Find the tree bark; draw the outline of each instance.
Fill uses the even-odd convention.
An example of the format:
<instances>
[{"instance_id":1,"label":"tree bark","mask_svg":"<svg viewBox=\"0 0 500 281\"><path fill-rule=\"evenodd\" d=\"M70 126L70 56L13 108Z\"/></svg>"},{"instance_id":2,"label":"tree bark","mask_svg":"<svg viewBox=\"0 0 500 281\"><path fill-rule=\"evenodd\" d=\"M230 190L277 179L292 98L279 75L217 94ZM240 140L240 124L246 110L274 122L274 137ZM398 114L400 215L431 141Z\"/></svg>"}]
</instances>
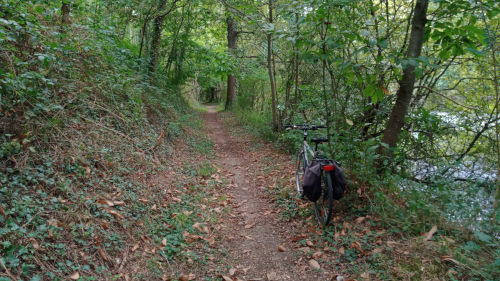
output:
<instances>
[{"instance_id":1,"label":"tree bark","mask_svg":"<svg viewBox=\"0 0 500 281\"><path fill-rule=\"evenodd\" d=\"M149 15L144 19L144 23L142 28L141 31L140 49L139 50L139 58L141 58L143 50L144 43L144 39L146 35L148 23L149 23Z\"/></svg>"},{"instance_id":2,"label":"tree bark","mask_svg":"<svg viewBox=\"0 0 500 281\"><path fill-rule=\"evenodd\" d=\"M165 67L165 71L167 75L167 77L171 77L173 75L170 75L171 70L171 66L178 54L177 47L177 45L179 34L183 25L185 17L185 6L183 6L182 9L181 14L181 18L178 27L175 31L173 38L174 38L171 47L168 57L168 59Z\"/></svg>"},{"instance_id":3,"label":"tree bark","mask_svg":"<svg viewBox=\"0 0 500 281\"><path fill-rule=\"evenodd\" d=\"M229 52L233 55L235 55L237 47L237 39L238 35L237 30L237 22L231 15L227 15L227 34L228 46ZM236 89L237 91L236 76L230 72L227 77L227 95L225 107L226 110L230 109L236 100Z\"/></svg>"},{"instance_id":4,"label":"tree bark","mask_svg":"<svg viewBox=\"0 0 500 281\"><path fill-rule=\"evenodd\" d=\"M409 65L403 70L403 76L399 82L399 88L397 94L397 99L392 111L388 122L384 131L382 142L385 143L391 147L395 147L398 141L401 130L404 124L404 120L407 113L413 93L415 81L415 66ZM414 14L412 22L412 27L408 49L407 58L410 59L419 57L421 53L423 43L427 12L429 1L427 0L417 0L414 11Z\"/></svg>"},{"instance_id":5,"label":"tree bark","mask_svg":"<svg viewBox=\"0 0 500 281\"><path fill-rule=\"evenodd\" d=\"M273 130L278 131L279 129L278 117L277 108L277 101L276 84L275 80L272 53L273 47L272 34L268 31L267 38L267 63L269 75L271 91L272 103L272 120ZM272 4L272 0L268 0L269 14L269 23L272 24L273 22Z\"/></svg>"},{"instance_id":6,"label":"tree bark","mask_svg":"<svg viewBox=\"0 0 500 281\"><path fill-rule=\"evenodd\" d=\"M161 38L162 27L166 13L163 12L166 6L167 0L160 0L159 2L157 11L159 12L159 15L155 17L154 21L152 38L150 52L149 57L150 61L149 62L149 72L155 72L158 60L159 51L159 47Z\"/></svg>"},{"instance_id":7,"label":"tree bark","mask_svg":"<svg viewBox=\"0 0 500 281\"><path fill-rule=\"evenodd\" d=\"M68 25L70 24L70 20L69 16L70 12L70 4L69 0L62 0L61 13L62 18L61 19L61 24L64 25Z\"/></svg>"}]
</instances>

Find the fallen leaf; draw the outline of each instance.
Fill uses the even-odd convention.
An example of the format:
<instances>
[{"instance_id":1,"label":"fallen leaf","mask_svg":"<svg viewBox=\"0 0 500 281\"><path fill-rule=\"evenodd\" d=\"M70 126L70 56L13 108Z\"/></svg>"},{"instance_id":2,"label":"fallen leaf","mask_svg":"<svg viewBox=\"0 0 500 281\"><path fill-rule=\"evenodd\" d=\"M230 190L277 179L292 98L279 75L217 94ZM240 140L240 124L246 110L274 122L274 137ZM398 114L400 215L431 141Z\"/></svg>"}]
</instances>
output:
<instances>
[{"instance_id":1,"label":"fallen leaf","mask_svg":"<svg viewBox=\"0 0 500 281\"><path fill-rule=\"evenodd\" d=\"M77 272L76 272L69 276L70 279L74 280L78 280L80 278L80 274Z\"/></svg>"},{"instance_id":2,"label":"fallen leaf","mask_svg":"<svg viewBox=\"0 0 500 281\"><path fill-rule=\"evenodd\" d=\"M245 225L245 227L243 228L248 229L254 227L256 225L255 221L254 223L252 223Z\"/></svg>"},{"instance_id":3,"label":"fallen leaf","mask_svg":"<svg viewBox=\"0 0 500 281\"><path fill-rule=\"evenodd\" d=\"M186 231L184 231L183 234L183 236L186 241L186 242L190 243L195 241L199 239L200 237L200 236L192 234Z\"/></svg>"},{"instance_id":4,"label":"fallen leaf","mask_svg":"<svg viewBox=\"0 0 500 281\"><path fill-rule=\"evenodd\" d=\"M291 241L294 242L298 242L298 241L303 239L307 237L307 235L303 234L302 235L298 235L291 238Z\"/></svg>"},{"instance_id":5,"label":"fallen leaf","mask_svg":"<svg viewBox=\"0 0 500 281\"><path fill-rule=\"evenodd\" d=\"M369 272L365 272L360 275L360 277L364 279L370 279L370 275Z\"/></svg>"},{"instance_id":6,"label":"fallen leaf","mask_svg":"<svg viewBox=\"0 0 500 281\"><path fill-rule=\"evenodd\" d=\"M273 281L278 280L277 277L277 276L276 272L269 272L271 273L267 273L266 275L269 281Z\"/></svg>"},{"instance_id":7,"label":"fallen leaf","mask_svg":"<svg viewBox=\"0 0 500 281\"><path fill-rule=\"evenodd\" d=\"M102 259L104 260L108 260L108 257L104 250L102 248L98 248L98 252Z\"/></svg>"},{"instance_id":8,"label":"fallen leaf","mask_svg":"<svg viewBox=\"0 0 500 281\"><path fill-rule=\"evenodd\" d=\"M196 276L194 275L196 274L190 274L188 275L182 274L179 276L179 280L182 281L187 281L194 280Z\"/></svg>"},{"instance_id":9,"label":"fallen leaf","mask_svg":"<svg viewBox=\"0 0 500 281\"><path fill-rule=\"evenodd\" d=\"M374 248L376 249L372 250L372 254L382 253L383 251L383 249L381 248Z\"/></svg>"},{"instance_id":10,"label":"fallen leaf","mask_svg":"<svg viewBox=\"0 0 500 281\"><path fill-rule=\"evenodd\" d=\"M1 205L0 206L0 213L4 218L6 215L5 211Z\"/></svg>"},{"instance_id":11,"label":"fallen leaf","mask_svg":"<svg viewBox=\"0 0 500 281\"><path fill-rule=\"evenodd\" d=\"M343 223L343 229L349 230L351 227L349 223L345 221Z\"/></svg>"},{"instance_id":12,"label":"fallen leaf","mask_svg":"<svg viewBox=\"0 0 500 281\"><path fill-rule=\"evenodd\" d=\"M168 245L167 244L167 239L165 238L163 238L161 244L164 246Z\"/></svg>"},{"instance_id":13,"label":"fallen leaf","mask_svg":"<svg viewBox=\"0 0 500 281\"><path fill-rule=\"evenodd\" d=\"M31 244L35 250L39 250L40 248L40 247L37 241L35 240L37 239L31 238L29 240Z\"/></svg>"},{"instance_id":14,"label":"fallen leaf","mask_svg":"<svg viewBox=\"0 0 500 281\"><path fill-rule=\"evenodd\" d=\"M223 280L226 281L233 281L230 277L226 276L222 276Z\"/></svg>"},{"instance_id":15,"label":"fallen leaf","mask_svg":"<svg viewBox=\"0 0 500 281\"><path fill-rule=\"evenodd\" d=\"M426 234L424 239L423 240L423 241L427 241L431 239L434 234L435 234L437 230L437 226L435 224L427 234Z\"/></svg>"},{"instance_id":16,"label":"fallen leaf","mask_svg":"<svg viewBox=\"0 0 500 281\"><path fill-rule=\"evenodd\" d=\"M201 232L202 232L202 227L204 225L197 222L192 226L192 227L197 230Z\"/></svg>"},{"instance_id":17,"label":"fallen leaf","mask_svg":"<svg viewBox=\"0 0 500 281\"><path fill-rule=\"evenodd\" d=\"M117 219L122 219L125 217L116 211L107 209L106 208L106 212L114 216L116 220Z\"/></svg>"},{"instance_id":18,"label":"fallen leaf","mask_svg":"<svg viewBox=\"0 0 500 281\"><path fill-rule=\"evenodd\" d=\"M362 250L361 245L360 243L356 241L356 242L351 243L350 247L351 245L351 249L352 248L356 249L364 255L366 253L364 252L366 251Z\"/></svg>"},{"instance_id":19,"label":"fallen leaf","mask_svg":"<svg viewBox=\"0 0 500 281\"><path fill-rule=\"evenodd\" d=\"M318 259L319 258L324 254L320 251L316 251L318 252L313 253L311 257L314 259Z\"/></svg>"},{"instance_id":20,"label":"fallen leaf","mask_svg":"<svg viewBox=\"0 0 500 281\"><path fill-rule=\"evenodd\" d=\"M202 227L202 231L208 234L210 232L208 227L205 225Z\"/></svg>"},{"instance_id":21,"label":"fallen leaf","mask_svg":"<svg viewBox=\"0 0 500 281\"><path fill-rule=\"evenodd\" d=\"M139 244L135 244L132 248L132 252L134 252L139 248Z\"/></svg>"},{"instance_id":22,"label":"fallen leaf","mask_svg":"<svg viewBox=\"0 0 500 281\"><path fill-rule=\"evenodd\" d=\"M101 227L102 225L103 229L107 230L108 228L108 222L104 220L101 221Z\"/></svg>"},{"instance_id":23,"label":"fallen leaf","mask_svg":"<svg viewBox=\"0 0 500 281\"><path fill-rule=\"evenodd\" d=\"M236 268L231 268L229 271L230 276L231 276L235 275L236 271Z\"/></svg>"},{"instance_id":24,"label":"fallen leaf","mask_svg":"<svg viewBox=\"0 0 500 281\"><path fill-rule=\"evenodd\" d=\"M245 275L248 271L249 269L250 271L251 267L249 267L245 268L242 269L244 273Z\"/></svg>"},{"instance_id":25,"label":"fallen leaf","mask_svg":"<svg viewBox=\"0 0 500 281\"><path fill-rule=\"evenodd\" d=\"M460 262L452 258L450 257L452 256L441 256L441 260L443 261L447 261L455 263L457 265L463 265Z\"/></svg>"},{"instance_id":26,"label":"fallen leaf","mask_svg":"<svg viewBox=\"0 0 500 281\"><path fill-rule=\"evenodd\" d=\"M319 264L316 260L312 259L310 260L309 261L309 266L314 269L317 270L321 269L320 268L320 265Z\"/></svg>"},{"instance_id":27,"label":"fallen leaf","mask_svg":"<svg viewBox=\"0 0 500 281\"><path fill-rule=\"evenodd\" d=\"M366 217L360 217L356 219L355 222L355 223L359 224L363 223L366 219Z\"/></svg>"},{"instance_id":28,"label":"fallen leaf","mask_svg":"<svg viewBox=\"0 0 500 281\"><path fill-rule=\"evenodd\" d=\"M147 203L150 201L148 200L143 198L139 198L138 200L143 203Z\"/></svg>"},{"instance_id":29,"label":"fallen leaf","mask_svg":"<svg viewBox=\"0 0 500 281\"><path fill-rule=\"evenodd\" d=\"M208 238L203 238L204 241L208 242L210 246L214 246L215 244L215 240L214 236L212 236Z\"/></svg>"},{"instance_id":30,"label":"fallen leaf","mask_svg":"<svg viewBox=\"0 0 500 281\"><path fill-rule=\"evenodd\" d=\"M125 202L123 201L114 201L112 202L114 206L124 206L125 204Z\"/></svg>"},{"instance_id":31,"label":"fallen leaf","mask_svg":"<svg viewBox=\"0 0 500 281\"><path fill-rule=\"evenodd\" d=\"M279 245L278 247L278 251L281 252L285 252L287 250L283 245Z\"/></svg>"},{"instance_id":32,"label":"fallen leaf","mask_svg":"<svg viewBox=\"0 0 500 281\"><path fill-rule=\"evenodd\" d=\"M312 250L308 247L302 247L298 249L298 250L303 252L307 254L308 253Z\"/></svg>"},{"instance_id":33,"label":"fallen leaf","mask_svg":"<svg viewBox=\"0 0 500 281\"><path fill-rule=\"evenodd\" d=\"M309 240L307 240L306 243L306 245L310 247L314 247L314 244Z\"/></svg>"},{"instance_id":34,"label":"fallen leaf","mask_svg":"<svg viewBox=\"0 0 500 281\"><path fill-rule=\"evenodd\" d=\"M340 249L338 250L341 255L344 255L345 254L345 250L344 247L340 247L342 248L338 248Z\"/></svg>"},{"instance_id":35,"label":"fallen leaf","mask_svg":"<svg viewBox=\"0 0 500 281\"><path fill-rule=\"evenodd\" d=\"M388 241L387 240L386 245L391 248L396 247L394 246L398 243L394 241Z\"/></svg>"}]
</instances>

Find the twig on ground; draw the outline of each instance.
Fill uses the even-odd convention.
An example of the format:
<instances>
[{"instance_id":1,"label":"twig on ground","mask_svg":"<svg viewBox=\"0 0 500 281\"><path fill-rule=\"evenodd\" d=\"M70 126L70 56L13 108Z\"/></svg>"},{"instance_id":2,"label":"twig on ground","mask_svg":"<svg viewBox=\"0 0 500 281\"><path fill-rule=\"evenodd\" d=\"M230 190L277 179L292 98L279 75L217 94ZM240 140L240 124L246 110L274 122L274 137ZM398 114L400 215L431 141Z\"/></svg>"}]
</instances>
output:
<instances>
[{"instance_id":1,"label":"twig on ground","mask_svg":"<svg viewBox=\"0 0 500 281\"><path fill-rule=\"evenodd\" d=\"M164 132L163 128L154 146L150 148L151 152L153 152L161 143L165 135L165 130Z\"/></svg>"},{"instance_id":2,"label":"twig on ground","mask_svg":"<svg viewBox=\"0 0 500 281\"><path fill-rule=\"evenodd\" d=\"M13 280L17 280L17 278L15 278L13 274L7 269L2 259L0 257L0 264L3 270L4 270L8 277L9 277Z\"/></svg>"}]
</instances>

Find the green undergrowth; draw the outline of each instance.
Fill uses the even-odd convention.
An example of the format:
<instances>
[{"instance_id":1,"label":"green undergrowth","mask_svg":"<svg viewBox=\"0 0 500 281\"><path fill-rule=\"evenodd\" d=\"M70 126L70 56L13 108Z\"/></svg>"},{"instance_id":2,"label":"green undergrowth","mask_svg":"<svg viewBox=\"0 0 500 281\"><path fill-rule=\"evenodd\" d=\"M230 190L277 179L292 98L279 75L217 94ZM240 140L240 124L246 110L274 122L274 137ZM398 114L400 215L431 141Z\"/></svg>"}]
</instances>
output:
<instances>
[{"instance_id":1,"label":"green undergrowth","mask_svg":"<svg viewBox=\"0 0 500 281\"><path fill-rule=\"evenodd\" d=\"M272 129L271 119L269 114L264 114L254 111L246 110L240 107L235 106L232 112L238 121L239 124L245 128L247 132L268 141L272 142L278 140L278 136Z\"/></svg>"},{"instance_id":2,"label":"green undergrowth","mask_svg":"<svg viewBox=\"0 0 500 281\"><path fill-rule=\"evenodd\" d=\"M170 262L190 260L203 262L206 258L189 252L192 243L186 241L186 232L201 236L201 231L192 225L201 221L209 225L215 215L199 213L201 203L208 206L219 184L215 182L199 185L199 178L213 173L213 168L203 165L199 170L201 175L187 173L181 168L185 162L190 170L197 170L199 158L213 157L213 144L208 137L199 134L202 124L180 95L176 86L168 84L158 77L142 72L144 62L137 58L136 50L116 36L117 32L113 28L86 18L79 19L77 9L71 26L59 26L58 1L0 1L0 260L2 264L0 280L115 280L127 276L132 280L149 280L163 278ZM208 245L203 239L196 242Z\"/></svg>"}]
</instances>

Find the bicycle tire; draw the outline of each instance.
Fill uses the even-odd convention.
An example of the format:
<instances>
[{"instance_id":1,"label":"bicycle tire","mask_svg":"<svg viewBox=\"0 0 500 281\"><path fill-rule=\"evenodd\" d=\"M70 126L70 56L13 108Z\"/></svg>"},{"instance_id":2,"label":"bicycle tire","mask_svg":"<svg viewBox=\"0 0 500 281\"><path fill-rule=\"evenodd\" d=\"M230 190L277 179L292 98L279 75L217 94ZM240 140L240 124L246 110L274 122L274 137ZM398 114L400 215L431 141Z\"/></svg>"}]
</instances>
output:
<instances>
[{"instance_id":1,"label":"bicycle tire","mask_svg":"<svg viewBox=\"0 0 500 281\"><path fill-rule=\"evenodd\" d=\"M323 171L322 174L323 179L322 180L322 191L321 196L318 200L314 202L314 207L316 216L319 222L326 226L328 225L332 217L333 211L333 184L331 174L332 173Z\"/></svg>"},{"instance_id":2,"label":"bicycle tire","mask_svg":"<svg viewBox=\"0 0 500 281\"><path fill-rule=\"evenodd\" d=\"M300 150L297 155L296 164L296 171L295 175L296 179L296 188L298 196L302 198L303 196L303 190L302 186L303 182L303 178L305 170L305 164L304 151Z\"/></svg>"}]
</instances>

